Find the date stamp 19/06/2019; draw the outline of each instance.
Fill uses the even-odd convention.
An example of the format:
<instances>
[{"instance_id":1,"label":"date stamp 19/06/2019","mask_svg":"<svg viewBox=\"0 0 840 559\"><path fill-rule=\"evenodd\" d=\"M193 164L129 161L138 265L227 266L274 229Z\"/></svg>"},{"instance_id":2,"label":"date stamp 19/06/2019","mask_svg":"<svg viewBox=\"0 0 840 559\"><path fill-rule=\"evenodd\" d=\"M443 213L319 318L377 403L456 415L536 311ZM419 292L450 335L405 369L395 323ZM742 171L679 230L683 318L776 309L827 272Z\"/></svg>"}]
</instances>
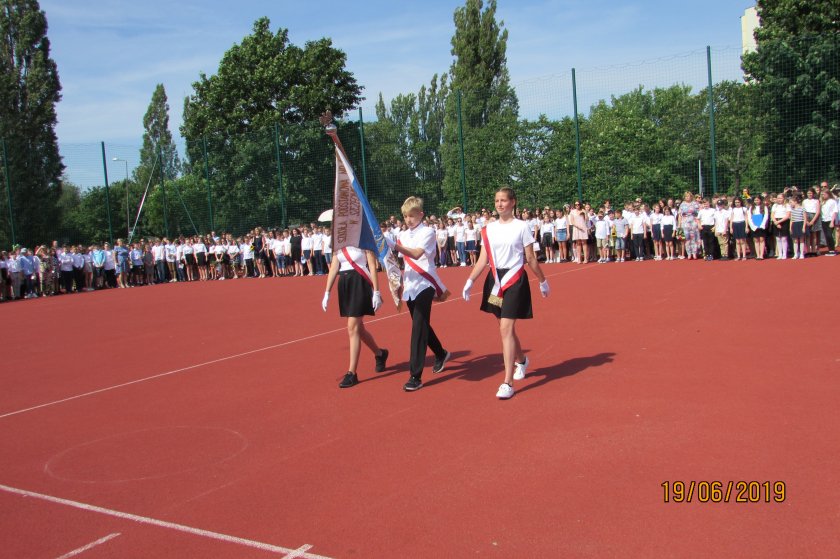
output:
<instances>
[{"instance_id":1,"label":"date stamp 19/06/2019","mask_svg":"<svg viewBox=\"0 0 840 559\"><path fill-rule=\"evenodd\" d=\"M664 503L690 503L695 501L703 503L728 503L732 502L739 503L783 503L787 496L785 481L763 481L665 481L661 483Z\"/></svg>"}]
</instances>

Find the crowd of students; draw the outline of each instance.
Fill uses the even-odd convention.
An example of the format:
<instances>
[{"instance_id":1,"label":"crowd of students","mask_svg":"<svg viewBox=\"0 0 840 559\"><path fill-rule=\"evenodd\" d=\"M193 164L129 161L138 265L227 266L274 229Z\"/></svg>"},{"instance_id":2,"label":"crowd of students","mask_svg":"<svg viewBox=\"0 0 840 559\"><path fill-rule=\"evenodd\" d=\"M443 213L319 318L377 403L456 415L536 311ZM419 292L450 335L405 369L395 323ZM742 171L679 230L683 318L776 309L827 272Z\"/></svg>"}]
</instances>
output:
<instances>
[{"instance_id":1,"label":"crowd of students","mask_svg":"<svg viewBox=\"0 0 840 559\"><path fill-rule=\"evenodd\" d=\"M806 190L790 187L781 192L706 198L686 191L682 201L671 198L648 203L638 199L614 208L608 199L597 207L581 200L555 208L517 209L515 216L525 222L536 241L534 251L541 263L595 263L687 259L724 260L802 259L820 254L834 256L838 240L838 188L823 184ZM41 245L31 249L16 246L0 254L0 301L115 288L125 288L171 282L226 280L254 277L307 276L327 274L332 258L330 228L315 224L282 230L255 229L244 236L210 234L128 242L118 239L115 245ZM435 263L439 266L475 266L481 252L481 230L499 217L496 211L483 210L467 213L457 206L442 216L424 215L423 223L433 229L436 241ZM396 239L407 226L393 215L381 225L386 237Z\"/></svg>"},{"instance_id":2,"label":"crowd of students","mask_svg":"<svg viewBox=\"0 0 840 559\"><path fill-rule=\"evenodd\" d=\"M802 259L819 255L834 256L838 240L838 189L824 184L803 191L793 186L780 193L764 193L753 196L746 190L737 196L719 196L707 198L686 191L682 201L671 198L645 204L640 198L616 208L607 199L598 207L579 201L556 208L546 206L541 210L521 209L516 216L526 222L536 241L535 250L541 262L552 263L572 262L580 264L654 260L702 259L707 260ZM496 219L487 209L467 214L456 207L440 218L431 217L429 222L437 228L437 262L441 267L475 265L480 249L482 228ZM397 222L382 225L388 228L400 228Z\"/></svg>"},{"instance_id":3,"label":"crowd of students","mask_svg":"<svg viewBox=\"0 0 840 559\"><path fill-rule=\"evenodd\" d=\"M174 238L146 239L128 243L119 238L114 246L107 243L88 246L76 245L60 245L57 241L31 249L15 245L11 251L0 253L0 301L33 298L114 288L126 288L172 282L227 280L253 277L325 275L331 256L331 240L329 228L313 225L281 231L258 228L243 236L209 234Z\"/></svg>"}]
</instances>

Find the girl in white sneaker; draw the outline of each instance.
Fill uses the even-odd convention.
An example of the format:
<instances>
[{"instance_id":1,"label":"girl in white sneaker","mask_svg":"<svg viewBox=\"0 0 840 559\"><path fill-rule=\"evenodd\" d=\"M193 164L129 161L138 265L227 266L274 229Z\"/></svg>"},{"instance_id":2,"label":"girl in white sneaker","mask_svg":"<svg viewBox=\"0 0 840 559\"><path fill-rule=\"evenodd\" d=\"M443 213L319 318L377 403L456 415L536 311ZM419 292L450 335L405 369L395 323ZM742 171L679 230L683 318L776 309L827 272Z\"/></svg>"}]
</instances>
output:
<instances>
[{"instance_id":1,"label":"girl in white sneaker","mask_svg":"<svg viewBox=\"0 0 840 559\"><path fill-rule=\"evenodd\" d=\"M334 253L327 278L326 288L322 302L322 309L326 313L333 284L338 276L338 292L340 316L347 317L348 331L350 346L350 355L348 371L338 386L346 389L359 383L356 372L362 342L373 352L376 362L375 372L384 372L388 350L379 348L372 335L364 326L364 316L373 316L382 303L376 270L376 258L372 252L349 246L340 249Z\"/></svg>"},{"instance_id":2,"label":"girl in white sneaker","mask_svg":"<svg viewBox=\"0 0 840 559\"><path fill-rule=\"evenodd\" d=\"M495 204L499 219L482 229L483 249L475 266L465 284L462 292L464 300L468 302L473 281L489 264L490 270L486 277L482 294L481 310L498 317L505 368L505 378L496 395L500 399L508 399L514 395L512 381L523 379L529 362L523 351L515 329L516 319L529 319L533 317L529 282L525 267L526 263L540 281L539 287L543 297L549 296L549 285L540 267L533 250L534 238L527 224L515 218L516 196L513 189L506 187L496 191Z\"/></svg>"}]
</instances>

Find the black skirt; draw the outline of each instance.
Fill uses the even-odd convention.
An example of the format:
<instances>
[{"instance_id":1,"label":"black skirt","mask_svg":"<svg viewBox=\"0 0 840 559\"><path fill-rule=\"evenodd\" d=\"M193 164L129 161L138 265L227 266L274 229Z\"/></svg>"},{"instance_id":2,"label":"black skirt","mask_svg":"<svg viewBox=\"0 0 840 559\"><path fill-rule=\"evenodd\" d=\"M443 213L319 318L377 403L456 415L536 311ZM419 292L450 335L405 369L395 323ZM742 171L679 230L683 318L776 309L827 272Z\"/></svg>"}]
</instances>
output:
<instances>
[{"instance_id":1,"label":"black skirt","mask_svg":"<svg viewBox=\"0 0 840 559\"><path fill-rule=\"evenodd\" d=\"M663 225L662 228L662 236L664 242L669 243L673 241L674 225Z\"/></svg>"},{"instance_id":2,"label":"black skirt","mask_svg":"<svg viewBox=\"0 0 840 559\"><path fill-rule=\"evenodd\" d=\"M746 224L745 220L740 222L733 222L732 225L733 231L733 235L736 240L744 240L747 238L746 231Z\"/></svg>"},{"instance_id":3,"label":"black skirt","mask_svg":"<svg viewBox=\"0 0 840 559\"><path fill-rule=\"evenodd\" d=\"M191 254L185 254L184 257L186 264L191 265L195 265L196 263L196 259L194 254L190 253Z\"/></svg>"},{"instance_id":4,"label":"black skirt","mask_svg":"<svg viewBox=\"0 0 840 559\"><path fill-rule=\"evenodd\" d=\"M197 252L196 255L197 264L200 266L204 266L207 264L206 253L202 252Z\"/></svg>"},{"instance_id":5,"label":"black skirt","mask_svg":"<svg viewBox=\"0 0 840 559\"><path fill-rule=\"evenodd\" d=\"M661 224L655 224L652 228L652 235L653 241L658 242L662 240L662 228Z\"/></svg>"},{"instance_id":6,"label":"black skirt","mask_svg":"<svg viewBox=\"0 0 840 559\"><path fill-rule=\"evenodd\" d=\"M373 290L369 282L360 273L355 270L348 270L339 273L338 284L338 297L340 316L345 317L350 317L373 316L374 312L372 301Z\"/></svg>"},{"instance_id":7,"label":"black skirt","mask_svg":"<svg viewBox=\"0 0 840 559\"><path fill-rule=\"evenodd\" d=\"M519 319L533 319L531 293L527 274L524 270L518 280L504 292L502 306L498 307L487 302L495 282L492 271L489 271L485 278L480 309L485 312L492 314L498 318ZM507 271L506 269L497 269L499 276L501 279Z\"/></svg>"},{"instance_id":8,"label":"black skirt","mask_svg":"<svg viewBox=\"0 0 840 559\"><path fill-rule=\"evenodd\" d=\"M795 221L791 222L790 231L791 237L795 239L801 239L805 237L805 221Z\"/></svg>"}]
</instances>

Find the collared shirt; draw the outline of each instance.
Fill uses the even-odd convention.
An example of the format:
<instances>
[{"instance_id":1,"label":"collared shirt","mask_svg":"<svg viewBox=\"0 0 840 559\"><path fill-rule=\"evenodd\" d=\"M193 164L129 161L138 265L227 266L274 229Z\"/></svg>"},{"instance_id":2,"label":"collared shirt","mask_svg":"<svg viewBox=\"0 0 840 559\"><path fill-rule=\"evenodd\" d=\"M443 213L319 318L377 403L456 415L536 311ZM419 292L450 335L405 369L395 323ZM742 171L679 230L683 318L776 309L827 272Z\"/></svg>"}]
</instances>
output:
<instances>
[{"instance_id":1,"label":"collared shirt","mask_svg":"<svg viewBox=\"0 0 840 559\"><path fill-rule=\"evenodd\" d=\"M429 270L435 270L434 257L436 250L436 239L434 230L421 223L413 229L409 229L400 233L399 238L399 243L408 248L423 248ZM429 281L417 272L406 263L403 276L403 287L402 300L409 301L415 299L422 291L433 286Z\"/></svg>"},{"instance_id":2,"label":"collared shirt","mask_svg":"<svg viewBox=\"0 0 840 559\"><path fill-rule=\"evenodd\" d=\"M729 230L730 210L722 208L715 211L715 234L726 234Z\"/></svg>"}]
</instances>

